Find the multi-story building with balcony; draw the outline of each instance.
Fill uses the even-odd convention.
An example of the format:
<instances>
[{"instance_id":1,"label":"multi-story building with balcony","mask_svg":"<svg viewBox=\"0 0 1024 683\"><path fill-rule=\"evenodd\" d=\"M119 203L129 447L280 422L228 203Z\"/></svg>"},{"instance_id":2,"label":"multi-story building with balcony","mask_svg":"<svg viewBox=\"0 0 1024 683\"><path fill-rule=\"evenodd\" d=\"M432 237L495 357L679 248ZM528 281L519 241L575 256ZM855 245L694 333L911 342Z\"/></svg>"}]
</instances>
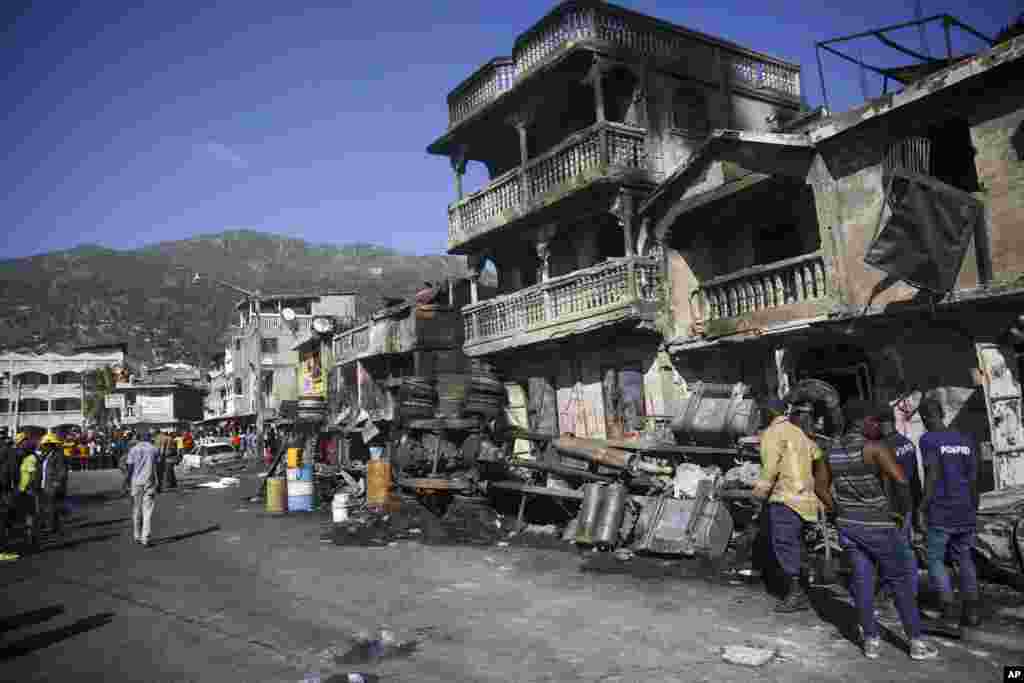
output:
<instances>
[{"instance_id":1,"label":"multi-story building with balcony","mask_svg":"<svg viewBox=\"0 0 1024 683\"><path fill-rule=\"evenodd\" d=\"M21 430L38 431L53 430L62 431L85 426L86 420L84 409L87 388L84 379L86 373L103 367L126 368L126 351L122 344L106 347L93 347L71 354L46 353L42 354L0 353L0 426L5 426L14 431Z\"/></svg>"},{"instance_id":2,"label":"multi-story building with balcony","mask_svg":"<svg viewBox=\"0 0 1024 683\"><path fill-rule=\"evenodd\" d=\"M234 417L250 419L255 417L257 405L256 391L262 391L264 418L274 419L278 417L282 401L295 401L300 395L296 370L299 360L298 344L312 334L314 319L321 316L349 320L355 317L356 294L345 292L328 292L317 294L278 294L262 295L258 301L242 301L237 307L239 325L229 347L231 371L224 374L229 375L233 400Z\"/></svg>"},{"instance_id":3,"label":"multi-story building with balcony","mask_svg":"<svg viewBox=\"0 0 1024 683\"><path fill-rule=\"evenodd\" d=\"M484 300L475 291L464 313L466 355L487 357L528 400L531 428L547 433L570 432L582 436L617 436L639 428L647 417L667 413L663 395L674 386L671 366L659 350L659 303L664 301L663 245L648 222L640 222L637 209L664 179L702 149L711 130L718 128L766 131L801 114L800 70L797 65L697 31L594 0L562 2L514 41L512 55L490 60L448 94L449 127L427 150L449 158L455 173L456 200L448 207L448 252L468 255L471 275L478 278L488 260L498 274L497 296ZM490 179L483 188L465 188L463 181L468 163L483 164Z\"/></svg>"},{"instance_id":4,"label":"multi-story building with balcony","mask_svg":"<svg viewBox=\"0 0 1024 683\"><path fill-rule=\"evenodd\" d=\"M1024 443L1020 379L1024 354L1024 324L1016 317L1024 311L1024 241L1020 239L1024 207L1024 96L1017 84L1024 70L1024 36L963 57L950 57L907 71L903 88L843 113L795 123L784 132L715 130L697 153L670 175L640 207L641 220L664 250L666 281L666 345L682 385L743 383L753 395L785 394L799 380L813 378L831 383L843 401L855 397L896 405L898 429L914 441L924 430L916 411L922 396L932 395L944 405L947 423L987 445L981 490L1024 484Z\"/></svg>"}]
</instances>

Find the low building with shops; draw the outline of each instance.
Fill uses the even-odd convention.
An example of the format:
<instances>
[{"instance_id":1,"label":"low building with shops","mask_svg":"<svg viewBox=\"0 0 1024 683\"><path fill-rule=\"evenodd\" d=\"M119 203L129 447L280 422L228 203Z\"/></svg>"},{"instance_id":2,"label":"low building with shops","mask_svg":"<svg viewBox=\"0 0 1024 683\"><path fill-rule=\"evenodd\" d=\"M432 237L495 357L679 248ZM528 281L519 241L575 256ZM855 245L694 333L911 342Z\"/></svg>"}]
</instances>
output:
<instances>
[{"instance_id":1,"label":"low building with shops","mask_svg":"<svg viewBox=\"0 0 1024 683\"><path fill-rule=\"evenodd\" d=\"M140 381L129 383L121 383L117 384L108 404L115 405L122 415L120 422L124 427L141 427L157 429L166 428L180 430L190 428L192 423L202 420L205 390L201 387L185 383L152 383Z\"/></svg>"}]
</instances>

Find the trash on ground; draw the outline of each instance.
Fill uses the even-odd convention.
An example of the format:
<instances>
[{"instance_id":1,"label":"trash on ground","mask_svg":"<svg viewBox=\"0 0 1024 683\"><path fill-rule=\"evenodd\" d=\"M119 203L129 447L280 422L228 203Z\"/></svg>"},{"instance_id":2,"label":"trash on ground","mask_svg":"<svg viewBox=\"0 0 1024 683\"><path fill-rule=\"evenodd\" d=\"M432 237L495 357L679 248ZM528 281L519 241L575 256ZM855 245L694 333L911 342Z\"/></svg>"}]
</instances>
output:
<instances>
[{"instance_id":1,"label":"trash on ground","mask_svg":"<svg viewBox=\"0 0 1024 683\"><path fill-rule=\"evenodd\" d=\"M553 536L558 534L558 529L554 524L540 525L529 524L523 529L522 533L529 534L538 535Z\"/></svg>"},{"instance_id":2,"label":"trash on ground","mask_svg":"<svg viewBox=\"0 0 1024 683\"><path fill-rule=\"evenodd\" d=\"M621 561L626 561L630 560L634 557L635 553L627 548L620 548L614 553L616 558Z\"/></svg>"},{"instance_id":3,"label":"trash on ground","mask_svg":"<svg viewBox=\"0 0 1024 683\"><path fill-rule=\"evenodd\" d=\"M0 561L13 561L19 559L19 555L15 553L0 553Z\"/></svg>"},{"instance_id":4,"label":"trash on ground","mask_svg":"<svg viewBox=\"0 0 1024 683\"><path fill-rule=\"evenodd\" d=\"M722 655L723 660L730 663L746 666L755 667L763 666L775 656L775 651L761 648L756 648L741 646L728 646L723 648Z\"/></svg>"},{"instance_id":5,"label":"trash on ground","mask_svg":"<svg viewBox=\"0 0 1024 683\"><path fill-rule=\"evenodd\" d=\"M510 544L506 541L501 541L497 543L498 548L499 547L508 547Z\"/></svg>"},{"instance_id":6,"label":"trash on ground","mask_svg":"<svg viewBox=\"0 0 1024 683\"><path fill-rule=\"evenodd\" d=\"M199 485L200 487L220 489L238 485L240 484L240 480L236 477L222 477L220 480L216 481L207 482Z\"/></svg>"}]
</instances>

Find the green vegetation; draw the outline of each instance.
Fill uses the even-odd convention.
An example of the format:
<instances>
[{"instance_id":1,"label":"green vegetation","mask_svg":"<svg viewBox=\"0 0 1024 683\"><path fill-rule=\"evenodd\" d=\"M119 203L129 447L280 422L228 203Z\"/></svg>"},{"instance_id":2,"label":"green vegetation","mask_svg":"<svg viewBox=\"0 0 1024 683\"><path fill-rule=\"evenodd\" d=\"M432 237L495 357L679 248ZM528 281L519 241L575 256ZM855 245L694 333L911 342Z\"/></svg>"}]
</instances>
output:
<instances>
[{"instance_id":1,"label":"green vegetation","mask_svg":"<svg viewBox=\"0 0 1024 683\"><path fill-rule=\"evenodd\" d=\"M157 354L163 359L203 364L228 341L227 326L238 321L234 309L240 295L205 281L192 285L189 270L248 289L285 293L331 290L354 291L360 295L357 313L364 315L380 307L383 296L411 296L424 282L465 274L464 258L441 255L410 256L373 244L315 245L293 238L245 230L236 230L122 251L87 244L65 251L0 262L0 349L69 351L78 345L123 341L134 358L151 362Z\"/></svg>"}]
</instances>

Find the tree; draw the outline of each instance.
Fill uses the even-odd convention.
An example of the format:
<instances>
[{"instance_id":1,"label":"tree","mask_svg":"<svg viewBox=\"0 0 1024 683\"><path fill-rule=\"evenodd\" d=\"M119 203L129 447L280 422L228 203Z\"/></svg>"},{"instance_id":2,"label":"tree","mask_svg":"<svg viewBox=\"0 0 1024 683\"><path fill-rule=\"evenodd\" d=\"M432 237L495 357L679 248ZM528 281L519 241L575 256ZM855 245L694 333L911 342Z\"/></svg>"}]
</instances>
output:
<instances>
[{"instance_id":1,"label":"tree","mask_svg":"<svg viewBox=\"0 0 1024 683\"><path fill-rule=\"evenodd\" d=\"M1013 24L1006 26L995 38L995 43L998 44L1010 40L1010 39L1019 35L1024 34L1024 13L1021 13Z\"/></svg>"},{"instance_id":2,"label":"tree","mask_svg":"<svg viewBox=\"0 0 1024 683\"><path fill-rule=\"evenodd\" d=\"M86 372L84 377L85 389L84 413L91 421L104 426L109 418L109 411L106 407L106 397L113 393L116 385L114 370L111 366L105 366Z\"/></svg>"}]
</instances>

